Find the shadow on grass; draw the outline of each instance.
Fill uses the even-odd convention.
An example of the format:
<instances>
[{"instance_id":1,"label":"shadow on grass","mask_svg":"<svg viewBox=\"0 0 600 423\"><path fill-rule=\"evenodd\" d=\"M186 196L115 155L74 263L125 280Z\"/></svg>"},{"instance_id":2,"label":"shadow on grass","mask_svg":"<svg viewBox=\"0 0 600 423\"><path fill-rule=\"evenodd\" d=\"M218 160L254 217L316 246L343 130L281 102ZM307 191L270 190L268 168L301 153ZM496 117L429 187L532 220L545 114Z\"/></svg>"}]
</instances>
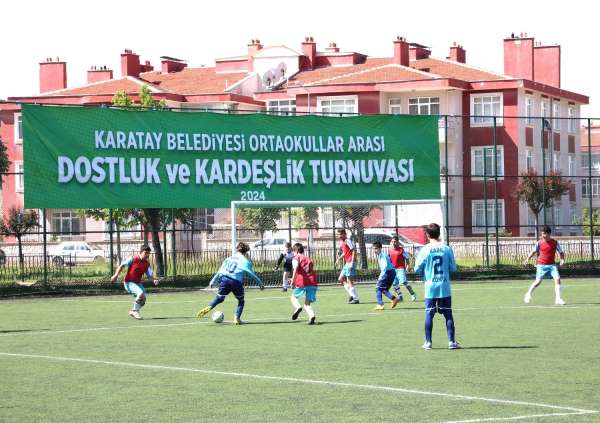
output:
<instances>
[{"instance_id":1,"label":"shadow on grass","mask_svg":"<svg viewBox=\"0 0 600 423\"><path fill-rule=\"evenodd\" d=\"M25 329L23 330L0 330L0 334L18 333L29 332L47 331L50 329L37 329L35 330Z\"/></svg>"},{"instance_id":2,"label":"shadow on grass","mask_svg":"<svg viewBox=\"0 0 600 423\"><path fill-rule=\"evenodd\" d=\"M538 348L538 346L530 345L523 345L521 346L462 346L462 348L460 349L467 350L472 350L491 349L531 349Z\"/></svg>"},{"instance_id":3,"label":"shadow on grass","mask_svg":"<svg viewBox=\"0 0 600 423\"><path fill-rule=\"evenodd\" d=\"M175 316L171 317L154 317L148 318L144 317L144 320L173 320L192 319L196 319L196 317L192 316Z\"/></svg>"},{"instance_id":4,"label":"shadow on grass","mask_svg":"<svg viewBox=\"0 0 600 423\"><path fill-rule=\"evenodd\" d=\"M285 320L283 321L266 321L258 322L254 321L250 322L244 322L243 325L263 325L284 324L302 324L307 325L307 320L298 320L294 321L290 320ZM316 325L343 324L363 322L364 320L355 319L355 320L331 321L316 321L315 324ZM232 323L227 323L230 324Z\"/></svg>"}]
</instances>

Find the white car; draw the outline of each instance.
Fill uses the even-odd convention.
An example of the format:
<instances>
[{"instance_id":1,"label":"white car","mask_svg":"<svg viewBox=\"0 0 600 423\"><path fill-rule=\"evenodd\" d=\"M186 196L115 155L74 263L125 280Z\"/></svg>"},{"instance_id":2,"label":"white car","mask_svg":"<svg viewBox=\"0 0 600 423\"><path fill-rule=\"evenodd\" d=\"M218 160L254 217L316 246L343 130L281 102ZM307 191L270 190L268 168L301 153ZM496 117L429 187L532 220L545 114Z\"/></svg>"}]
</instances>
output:
<instances>
[{"instance_id":1,"label":"white car","mask_svg":"<svg viewBox=\"0 0 600 423\"><path fill-rule=\"evenodd\" d=\"M390 230L375 228L368 228L364 230L364 238L365 246L369 252L372 248L372 244L377 241L381 243L384 248L389 246L392 238L396 233ZM402 235L398 233L399 242L411 256L415 256L424 244L416 243ZM353 236L353 240L357 237Z\"/></svg>"},{"instance_id":2,"label":"white car","mask_svg":"<svg viewBox=\"0 0 600 423\"><path fill-rule=\"evenodd\" d=\"M288 240L287 238L265 238L262 240L257 241L251 246L251 250L256 250L283 251ZM292 240L291 245L293 246L297 241Z\"/></svg>"},{"instance_id":3,"label":"white car","mask_svg":"<svg viewBox=\"0 0 600 423\"><path fill-rule=\"evenodd\" d=\"M83 241L65 241L55 247L50 249L49 255L51 258L53 264L57 266L62 266L66 264L70 265L86 263L95 263L103 261L105 258L105 252L101 249L94 249L85 242Z\"/></svg>"}]
</instances>

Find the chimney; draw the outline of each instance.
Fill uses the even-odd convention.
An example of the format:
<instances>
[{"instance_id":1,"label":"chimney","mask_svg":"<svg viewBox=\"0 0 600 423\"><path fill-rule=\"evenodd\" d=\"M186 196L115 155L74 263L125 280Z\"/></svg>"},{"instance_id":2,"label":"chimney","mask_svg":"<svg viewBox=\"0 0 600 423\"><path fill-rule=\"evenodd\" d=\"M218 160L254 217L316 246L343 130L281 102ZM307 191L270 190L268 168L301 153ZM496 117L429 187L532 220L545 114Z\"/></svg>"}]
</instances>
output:
<instances>
[{"instance_id":1,"label":"chimney","mask_svg":"<svg viewBox=\"0 0 600 423\"><path fill-rule=\"evenodd\" d=\"M125 49L124 53L121 54L121 73L123 77L130 76L139 77L140 71L140 64L139 55L135 54L129 49Z\"/></svg>"},{"instance_id":2,"label":"chimney","mask_svg":"<svg viewBox=\"0 0 600 423\"><path fill-rule=\"evenodd\" d=\"M140 73L153 71L154 69L149 60L147 60L143 63L145 64L140 64Z\"/></svg>"},{"instance_id":3,"label":"chimney","mask_svg":"<svg viewBox=\"0 0 600 423\"><path fill-rule=\"evenodd\" d=\"M92 66L87 72L87 84L113 79L113 71L105 66Z\"/></svg>"},{"instance_id":4,"label":"chimney","mask_svg":"<svg viewBox=\"0 0 600 423\"><path fill-rule=\"evenodd\" d=\"M446 58L448 59L457 62L462 63L466 63L466 50L461 46L463 45L458 45L455 41L452 46L450 48L450 52L449 57Z\"/></svg>"},{"instance_id":5,"label":"chimney","mask_svg":"<svg viewBox=\"0 0 600 423\"><path fill-rule=\"evenodd\" d=\"M559 45L543 46L539 43L536 47L534 44L534 54L533 58L534 66L534 80L538 82L558 88L560 88L561 80L561 50Z\"/></svg>"},{"instance_id":6,"label":"chimney","mask_svg":"<svg viewBox=\"0 0 600 423\"><path fill-rule=\"evenodd\" d=\"M335 42L330 42L328 47L326 48L325 49L326 52L335 53L339 52L339 48Z\"/></svg>"},{"instance_id":7,"label":"chimney","mask_svg":"<svg viewBox=\"0 0 600 423\"><path fill-rule=\"evenodd\" d=\"M248 45L248 72L253 72L253 57L259 50L263 48L263 45L261 44L259 39L252 39Z\"/></svg>"},{"instance_id":8,"label":"chimney","mask_svg":"<svg viewBox=\"0 0 600 423\"><path fill-rule=\"evenodd\" d=\"M430 57L431 52L429 48L425 46L419 44L413 43L410 44L409 53L409 59L412 61L422 59L426 59Z\"/></svg>"},{"instance_id":9,"label":"chimney","mask_svg":"<svg viewBox=\"0 0 600 423\"><path fill-rule=\"evenodd\" d=\"M397 38L394 42L394 52L393 63L404 66L409 66L409 45L406 41L404 37L397 36Z\"/></svg>"},{"instance_id":10,"label":"chimney","mask_svg":"<svg viewBox=\"0 0 600 423\"><path fill-rule=\"evenodd\" d=\"M302 51L304 56L306 57L305 62L305 66L302 67L305 69L313 69L316 65L316 44L312 36L307 36L302 44Z\"/></svg>"},{"instance_id":11,"label":"chimney","mask_svg":"<svg viewBox=\"0 0 600 423\"><path fill-rule=\"evenodd\" d=\"M504 39L504 73L514 77L534 80L534 38L529 38L524 34L522 32L521 36L517 36L513 33L510 38Z\"/></svg>"},{"instance_id":12,"label":"chimney","mask_svg":"<svg viewBox=\"0 0 600 423\"><path fill-rule=\"evenodd\" d=\"M54 60L48 56L45 61L40 63L40 93L48 92L63 89L67 87L67 83L66 62L61 62L58 57Z\"/></svg>"},{"instance_id":13,"label":"chimney","mask_svg":"<svg viewBox=\"0 0 600 423\"><path fill-rule=\"evenodd\" d=\"M161 73L170 73L182 71L183 69L187 67L187 64L182 60L166 56L161 56Z\"/></svg>"}]
</instances>

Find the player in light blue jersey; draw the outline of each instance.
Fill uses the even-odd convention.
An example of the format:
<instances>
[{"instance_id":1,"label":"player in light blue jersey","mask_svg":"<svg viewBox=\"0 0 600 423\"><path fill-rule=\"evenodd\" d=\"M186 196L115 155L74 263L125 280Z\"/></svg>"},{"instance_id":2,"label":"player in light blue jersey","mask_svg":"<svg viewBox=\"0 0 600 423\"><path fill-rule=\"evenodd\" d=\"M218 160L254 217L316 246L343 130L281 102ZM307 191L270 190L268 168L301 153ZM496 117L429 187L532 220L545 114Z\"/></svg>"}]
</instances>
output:
<instances>
[{"instance_id":1,"label":"player in light blue jersey","mask_svg":"<svg viewBox=\"0 0 600 423\"><path fill-rule=\"evenodd\" d=\"M224 260L220 268L210 281L209 286L213 286L218 285L218 291L215 297L211 303L197 313L197 317L201 318L207 315L214 307L223 302L226 296L232 291L238 301L235 316L233 323L237 325L242 324L241 317L245 303L244 296L243 278L245 273L251 276L258 284L261 290L264 289L264 285L260 278L255 274L252 268L252 264L247 257L250 247L245 242L239 242L236 247L237 253Z\"/></svg>"},{"instance_id":2,"label":"player in light blue jersey","mask_svg":"<svg viewBox=\"0 0 600 423\"><path fill-rule=\"evenodd\" d=\"M418 254L415 265L415 272L424 277L425 293L425 342L422 347L429 351L432 347L432 337L433 319L436 312L445 315L449 349L455 349L460 348L460 344L455 340L455 329L451 304L451 297L450 274L456 271L456 263L452 249L440 241L440 228L438 224L433 223L426 226L425 231L429 242Z\"/></svg>"},{"instance_id":3,"label":"player in light blue jersey","mask_svg":"<svg viewBox=\"0 0 600 423\"><path fill-rule=\"evenodd\" d=\"M382 244L377 241L372 244L376 259L377 258L380 271L376 286L376 297L377 305L374 310L384 310L384 306L382 294L392 301L392 309L401 301L389 292L389 290L396 277L396 272L389 255L382 251Z\"/></svg>"}]
</instances>

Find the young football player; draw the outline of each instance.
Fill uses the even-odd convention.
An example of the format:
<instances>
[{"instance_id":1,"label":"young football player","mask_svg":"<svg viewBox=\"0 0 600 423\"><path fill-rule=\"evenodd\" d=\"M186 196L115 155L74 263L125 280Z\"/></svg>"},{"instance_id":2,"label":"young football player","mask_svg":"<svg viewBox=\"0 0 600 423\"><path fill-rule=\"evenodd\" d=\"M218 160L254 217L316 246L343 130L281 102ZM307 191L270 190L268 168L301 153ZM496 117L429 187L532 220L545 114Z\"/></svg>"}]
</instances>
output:
<instances>
[{"instance_id":1,"label":"young football player","mask_svg":"<svg viewBox=\"0 0 600 423\"><path fill-rule=\"evenodd\" d=\"M377 258L380 271L376 285L376 297L377 305L373 310L384 310L384 305L382 295L384 295L392 301L392 309L401 301L389 292L389 290L396 277L396 272L388 254L382 251L382 244L376 240L372 245L375 256Z\"/></svg>"},{"instance_id":2,"label":"young football player","mask_svg":"<svg viewBox=\"0 0 600 423\"><path fill-rule=\"evenodd\" d=\"M309 319L308 324L311 325L315 324L316 315L312 307L312 303L316 302L316 295L318 282L313 267L313 263L311 259L304 255L304 248L302 244L298 243L293 245L294 257L292 262L293 270L291 281L292 281L293 292L291 297L291 301L294 309L291 319L296 321L303 308L308 315ZM304 306L300 304L299 299L303 296L305 297Z\"/></svg>"},{"instance_id":3,"label":"young football player","mask_svg":"<svg viewBox=\"0 0 600 423\"><path fill-rule=\"evenodd\" d=\"M389 255L396 272L396 277L393 283L394 290L400 301L403 301L403 296L400 288L400 284L403 284L410 294L412 301L416 301L416 295L412 287L408 281L406 272L409 270L409 261L410 257L408 253L400 243L398 235L394 235L390 242Z\"/></svg>"},{"instance_id":4,"label":"young football player","mask_svg":"<svg viewBox=\"0 0 600 423\"><path fill-rule=\"evenodd\" d=\"M294 253L292 250L292 246L290 242L285 242L285 251L281 253L279 257L276 265L275 270L278 270L281 264L283 263L283 267L282 288L283 292L287 291L289 284L289 278L293 271L292 265L292 261L294 258Z\"/></svg>"},{"instance_id":5,"label":"young football player","mask_svg":"<svg viewBox=\"0 0 600 423\"><path fill-rule=\"evenodd\" d=\"M352 280L356 274L356 246L347 236L345 229L338 229L337 231L338 237L341 242L341 254L337 256L337 261L343 261L343 265L338 279L340 283L342 283L349 295L348 304L359 304L358 294Z\"/></svg>"}]
</instances>

